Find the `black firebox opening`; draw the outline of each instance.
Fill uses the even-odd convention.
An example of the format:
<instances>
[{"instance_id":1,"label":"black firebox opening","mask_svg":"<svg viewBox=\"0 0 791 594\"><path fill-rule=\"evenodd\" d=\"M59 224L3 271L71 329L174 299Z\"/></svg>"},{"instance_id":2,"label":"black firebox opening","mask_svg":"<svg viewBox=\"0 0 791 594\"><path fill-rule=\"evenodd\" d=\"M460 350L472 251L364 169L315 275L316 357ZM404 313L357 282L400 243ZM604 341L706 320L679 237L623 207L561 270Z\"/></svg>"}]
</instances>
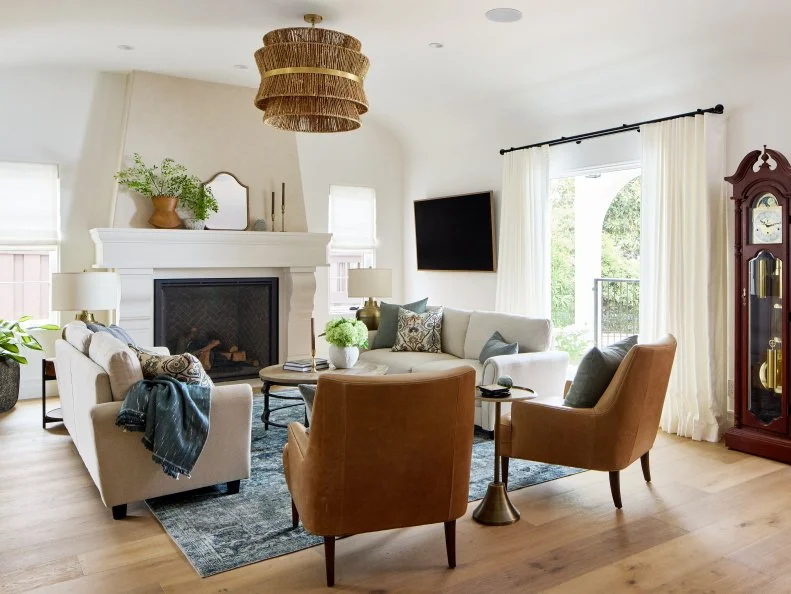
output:
<instances>
[{"instance_id":1,"label":"black firebox opening","mask_svg":"<svg viewBox=\"0 0 791 594\"><path fill-rule=\"evenodd\" d=\"M260 369L278 361L278 278L223 278L218 279L163 279L154 281L154 339L156 345L167 346L172 353L191 352L198 357L212 379L219 381L257 377Z\"/></svg>"}]
</instances>

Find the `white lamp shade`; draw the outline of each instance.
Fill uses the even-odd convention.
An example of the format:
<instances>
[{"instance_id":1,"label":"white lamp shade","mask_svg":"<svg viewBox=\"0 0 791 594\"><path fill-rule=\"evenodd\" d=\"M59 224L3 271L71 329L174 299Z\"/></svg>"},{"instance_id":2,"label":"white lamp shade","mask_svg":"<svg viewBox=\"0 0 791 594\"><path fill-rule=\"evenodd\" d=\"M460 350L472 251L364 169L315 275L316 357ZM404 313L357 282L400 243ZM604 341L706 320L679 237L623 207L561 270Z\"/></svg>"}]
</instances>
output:
<instances>
[{"instance_id":1,"label":"white lamp shade","mask_svg":"<svg viewBox=\"0 0 791 594\"><path fill-rule=\"evenodd\" d=\"M52 309L56 311L82 311L113 310L117 308L119 291L119 276L113 272L83 272L79 273L52 273Z\"/></svg>"},{"instance_id":2,"label":"white lamp shade","mask_svg":"<svg viewBox=\"0 0 791 594\"><path fill-rule=\"evenodd\" d=\"M349 297L359 297L363 298L372 297L388 297L392 296L392 270L381 268L359 268L359 269L348 269L348 278L347 293Z\"/></svg>"}]
</instances>

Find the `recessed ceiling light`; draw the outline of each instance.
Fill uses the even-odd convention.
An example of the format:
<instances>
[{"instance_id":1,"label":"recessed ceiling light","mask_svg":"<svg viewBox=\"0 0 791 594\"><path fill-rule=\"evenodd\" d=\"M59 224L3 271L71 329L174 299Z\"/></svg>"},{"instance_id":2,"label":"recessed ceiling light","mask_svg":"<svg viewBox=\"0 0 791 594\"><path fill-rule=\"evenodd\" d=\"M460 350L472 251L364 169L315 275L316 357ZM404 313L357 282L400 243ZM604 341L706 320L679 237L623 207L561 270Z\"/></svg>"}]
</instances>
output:
<instances>
[{"instance_id":1,"label":"recessed ceiling light","mask_svg":"<svg viewBox=\"0 0 791 594\"><path fill-rule=\"evenodd\" d=\"M441 43L437 42L432 42L428 44L430 48L439 49L444 47L445 46Z\"/></svg>"},{"instance_id":2,"label":"recessed ceiling light","mask_svg":"<svg viewBox=\"0 0 791 594\"><path fill-rule=\"evenodd\" d=\"M116 47L119 49L125 51L131 51L135 49L134 46L125 44L121 44Z\"/></svg>"},{"instance_id":3,"label":"recessed ceiling light","mask_svg":"<svg viewBox=\"0 0 791 594\"><path fill-rule=\"evenodd\" d=\"M511 8L495 8L487 11L485 14L487 19L494 22L503 23L507 23L519 21L522 17L521 11Z\"/></svg>"},{"instance_id":4,"label":"recessed ceiling light","mask_svg":"<svg viewBox=\"0 0 791 594\"><path fill-rule=\"evenodd\" d=\"M232 67L236 68L234 69L245 70L249 68L247 65L243 64L236 64Z\"/></svg>"}]
</instances>

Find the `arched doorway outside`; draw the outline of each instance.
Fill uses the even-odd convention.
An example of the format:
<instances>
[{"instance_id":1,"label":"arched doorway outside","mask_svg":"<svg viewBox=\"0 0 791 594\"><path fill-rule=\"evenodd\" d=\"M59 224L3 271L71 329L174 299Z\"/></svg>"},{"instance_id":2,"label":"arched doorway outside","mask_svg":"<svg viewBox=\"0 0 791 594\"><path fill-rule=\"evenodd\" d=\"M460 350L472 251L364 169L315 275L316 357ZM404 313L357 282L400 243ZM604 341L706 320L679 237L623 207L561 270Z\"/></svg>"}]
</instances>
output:
<instances>
[{"instance_id":1,"label":"arched doorway outside","mask_svg":"<svg viewBox=\"0 0 791 594\"><path fill-rule=\"evenodd\" d=\"M568 351L574 363L593 342L597 301L594 292L594 280L602 277L604 272L622 270L625 264L633 263L633 258L620 258L625 248L634 248L634 241L612 242L613 230L621 231L621 238L635 227L625 224L620 212L611 211L612 207L620 208L625 201L632 206L635 193L639 204L639 183L640 169L633 168L553 180L552 189L552 315L555 328L556 348ZM603 239L606 235L606 246L603 250ZM639 273L639 251L637 259Z\"/></svg>"}]
</instances>

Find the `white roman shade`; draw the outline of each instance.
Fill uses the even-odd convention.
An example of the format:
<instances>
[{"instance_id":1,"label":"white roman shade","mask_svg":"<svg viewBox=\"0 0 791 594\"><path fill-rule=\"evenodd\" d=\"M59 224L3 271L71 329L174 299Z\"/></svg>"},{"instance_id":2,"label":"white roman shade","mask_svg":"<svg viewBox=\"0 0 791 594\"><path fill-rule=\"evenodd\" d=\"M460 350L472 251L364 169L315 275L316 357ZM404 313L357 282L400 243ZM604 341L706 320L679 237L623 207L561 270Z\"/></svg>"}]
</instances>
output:
<instances>
[{"instance_id":1,"label":"white roman shade","mask_svg":"<svg viewBox=\"0 0 791 594\"><path fill-rule=\"evenodd\" d=\"M0 245L52 245L57 243L59 238L59 186L58 165L0 162Z\"/></svg>"},{"instance_id":2,"label":"white roman shade","mask_svg":"<svg viewBox=\"0 0 791 594\"><path fill-rule=\"evenodd\" d=\"M376 247L376 221L375 192L372 188L351 186L338 186L332 185L330 189L330 199L329 228L333 234L331 245L332 249L372 249Z\"/></svg>"}]
</instances>

